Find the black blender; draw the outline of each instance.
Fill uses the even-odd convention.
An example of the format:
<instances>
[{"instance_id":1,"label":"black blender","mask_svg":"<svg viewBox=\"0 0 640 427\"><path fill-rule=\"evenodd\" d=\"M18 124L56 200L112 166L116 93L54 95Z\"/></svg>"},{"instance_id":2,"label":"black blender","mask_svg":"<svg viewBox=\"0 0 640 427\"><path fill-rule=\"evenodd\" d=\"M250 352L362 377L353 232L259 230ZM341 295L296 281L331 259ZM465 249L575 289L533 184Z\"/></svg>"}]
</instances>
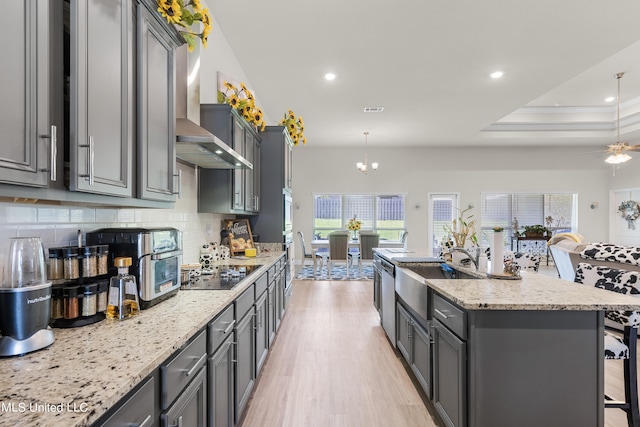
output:
<instances>
[{"instance_id":1,"label":"black blender","mask_svg":"<svg viewBox=\"0 0 640 427\"><path fill-rule=\"evenodd\" d=\"M46 347L54 342L54 333L48 326L51 307L51 281L47 280L43 247L40 238L36 237L12 238L3 280L0 290L0 356L9 356L20 355Z\"/></svg>"}]
</instances>

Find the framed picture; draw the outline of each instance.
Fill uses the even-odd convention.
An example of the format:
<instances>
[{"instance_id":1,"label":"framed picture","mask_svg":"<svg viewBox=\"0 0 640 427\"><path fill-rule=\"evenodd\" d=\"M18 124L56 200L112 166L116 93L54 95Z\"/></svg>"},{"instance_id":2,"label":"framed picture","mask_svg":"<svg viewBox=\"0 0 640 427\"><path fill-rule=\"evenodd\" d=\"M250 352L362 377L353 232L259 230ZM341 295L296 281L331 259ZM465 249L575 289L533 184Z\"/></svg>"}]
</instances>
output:
<instances>
[{"instance_id":1,"label":"framed picture","mask_svg":"<svg viewBox=\"0 0 640 427\"><path fill-rule=\"evenodd\" d=\"M244 251L255 247L252 239L252 235L249 222L247 219L223 219L224 227L229 233L228 235L230 252L232 256L240 253L244 254Z\"/></svg>"}]
</instances>

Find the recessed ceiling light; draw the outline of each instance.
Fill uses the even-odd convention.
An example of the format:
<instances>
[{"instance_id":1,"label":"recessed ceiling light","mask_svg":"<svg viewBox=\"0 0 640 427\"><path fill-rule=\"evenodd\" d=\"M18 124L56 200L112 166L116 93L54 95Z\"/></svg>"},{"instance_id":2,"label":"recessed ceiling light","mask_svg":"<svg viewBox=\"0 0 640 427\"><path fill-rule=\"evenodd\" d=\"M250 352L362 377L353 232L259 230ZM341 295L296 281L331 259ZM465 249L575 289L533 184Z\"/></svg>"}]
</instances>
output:
<instances>
[{"instance_id":1,"label":"recessed ceiling light","mask_svg":"<svg viewBox=\"0 0 640 427\"><path fill-rule=\"evenodd\" d=\"M605 102L609 103L614 101L616 98L614 96L610 96L606 98L605 97Z\"/></svg>"},{"instance_id":2,"label":"recessed ceiling light","mask_svg":"<svg viewBox=\"0 0 640 427\"><path fill-rule=\"evenodd\" d=\"M496 71L490 74L491 78L496 79L501 78L504 74L504 72L500 71Z\"/></svg>"},{"instance_id":3,"label":"recessed ceiling light","mask_svg":"<svg viewBox=\"0 0 640 427\"><path fill-rule=\"evenodd\" d=\"M324 77L327 80L331 81L335 79L336 77L337 76L333 73L326 73Z\"/></svg>"}]
</instances>

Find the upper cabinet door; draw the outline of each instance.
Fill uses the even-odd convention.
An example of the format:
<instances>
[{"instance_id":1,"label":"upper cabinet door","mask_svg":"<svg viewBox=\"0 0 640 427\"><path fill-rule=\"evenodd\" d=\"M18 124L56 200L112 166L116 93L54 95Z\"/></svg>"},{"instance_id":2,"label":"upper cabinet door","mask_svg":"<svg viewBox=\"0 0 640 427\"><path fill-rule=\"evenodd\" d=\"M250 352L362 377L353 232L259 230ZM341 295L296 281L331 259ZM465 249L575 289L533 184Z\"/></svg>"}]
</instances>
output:
<instances>
[{"instance_id":1,"label":"upper cabinet door","mask_svg":"<svg viewBox=\"0 0 640 427\"><path fill-rule=\"evenodd\" d=\"M174 188L176 181L174 177L176 169L175 130L176 115L175 110L175 48L181 44L174 29L173 34L167 31L166 26L161 25L156 12L150 10L142 4L138 4L137 59L137 176L138 198L165 201L175 201Z\"/></svg>"},{"instance_id":2,"label":"upper cabinet door","mask_svg":"<svg viewBox=\"0 0 640 427\"><path fill-rule=\"evenodd\" d=\"M50 6L49 1L27 0L21 1L2 2L3 14L10 18L0 27L0 34L6 42L3 47L4 56L0 64L0 75L4 77L0 82L2 97L0 104L0 128L2 132L0 147L0 182L14 184L43 187L48 185L50 173L49 161L51 148L51 143L55 144L55 128L51 127L49 115L49 20Z\"/></svg>"},{"instance_id":3,"label":"upper cabinet door","mask_svg":"<svg viewBox=\"0 0 640 427\"><path fill-rule=\"evenodd\" d=\"M133 196L132 162L133 144L133 56L134 25L131 0L70 0L70 131L70 190L129 197Z\"/></svg>"}]
</instances>

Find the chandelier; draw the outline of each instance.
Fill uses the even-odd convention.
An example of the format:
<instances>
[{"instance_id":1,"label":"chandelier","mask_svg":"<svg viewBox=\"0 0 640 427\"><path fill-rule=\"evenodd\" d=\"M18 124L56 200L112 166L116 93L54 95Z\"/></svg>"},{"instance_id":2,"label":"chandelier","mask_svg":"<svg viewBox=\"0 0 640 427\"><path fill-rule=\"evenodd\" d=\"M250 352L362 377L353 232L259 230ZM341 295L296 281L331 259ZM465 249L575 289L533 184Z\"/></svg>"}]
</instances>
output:
<instances>
[{"instance_id":1,"label":"chandelier","mask_svg":"<svg viewBox=\"0 0 640 427\"><path fill-rule=\"evenodd\" d=\"M628 161L632 159L632 157L624 151L635 148L627 145L626 143L620 142L620 81L624 74L624 72L613 75L617 80L617 139L615 144L609 145L608 150L612 154L604 160L605 162L611 164L620 164Z\"/></svg>"},{"instance_id":2,"label":"chandelier","mask_svg":"<svg viewBox=\"0 0 640 427\"><path fill-rule=\"evenodd\" d=\"M365 152L364 163L362 162L357 162L356 166L358 170L365 174L369 173L369 168L366 149L367 147L367 139L369 132L364 131L365 139ZM379 166L377 162L372 162L371 165L371 170L375 171L378 167Z\"/></svg>"}]
</instances>

